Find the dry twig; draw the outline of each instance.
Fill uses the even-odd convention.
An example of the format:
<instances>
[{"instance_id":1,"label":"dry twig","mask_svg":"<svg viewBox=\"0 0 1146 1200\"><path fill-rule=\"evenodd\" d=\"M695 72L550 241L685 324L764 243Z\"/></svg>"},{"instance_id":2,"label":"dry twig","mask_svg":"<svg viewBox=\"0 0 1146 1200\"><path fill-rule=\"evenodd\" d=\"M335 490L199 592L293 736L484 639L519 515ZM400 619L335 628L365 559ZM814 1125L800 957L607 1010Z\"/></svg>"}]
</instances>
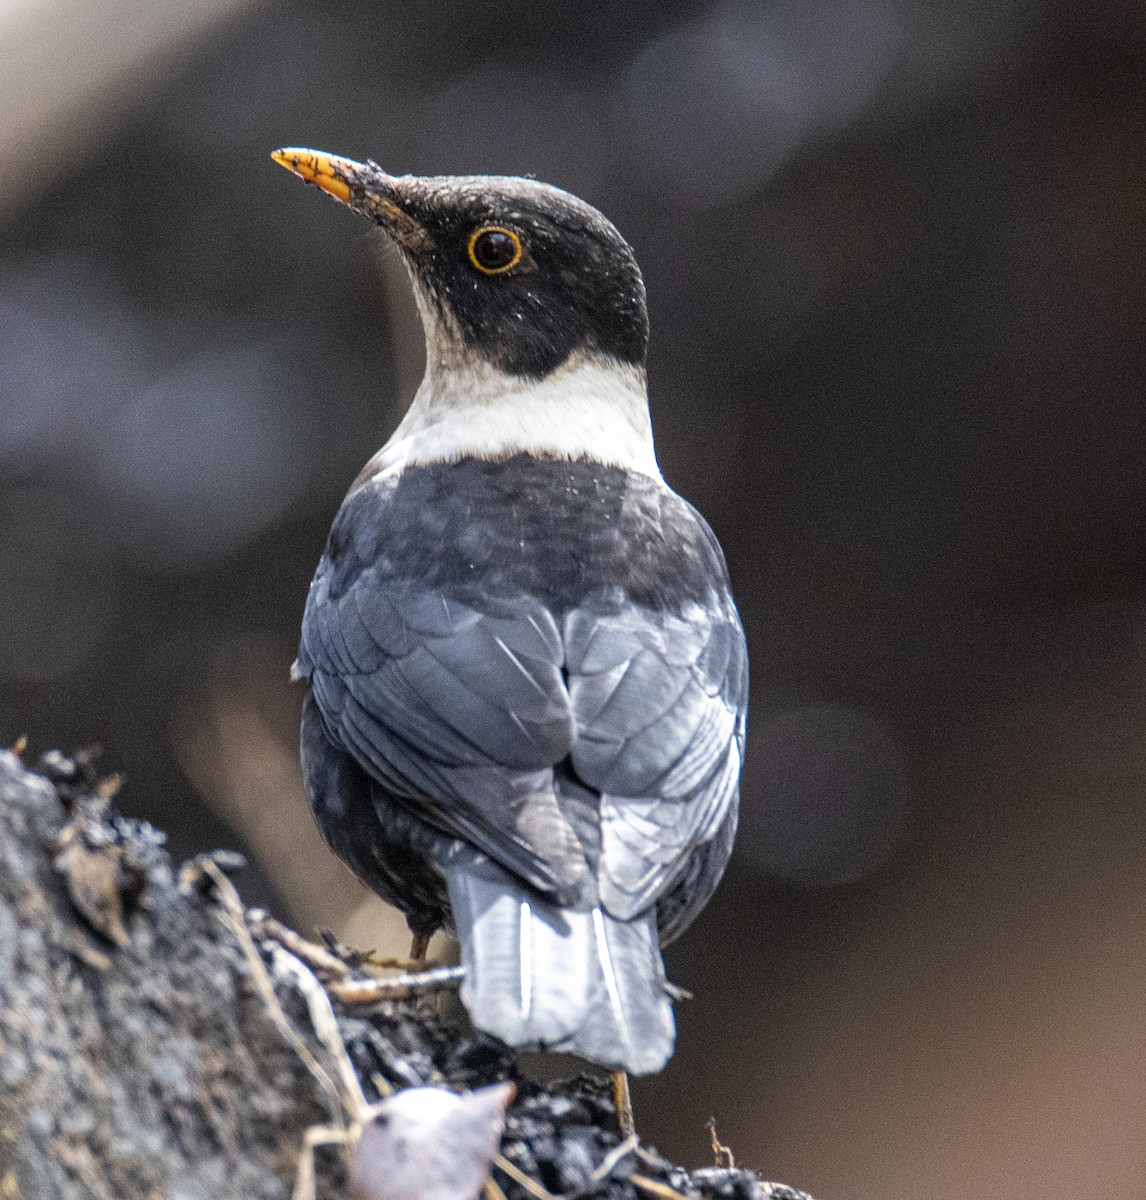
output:
<instances>
[{"instance_id":1,"label":"dry twig","mask_svg":"<svg viewBox=\"0 0 1146 1200\"><path fill-rule=\"evenodd\" d=\"M721 1143L718 1137L715 1117L710 1117L707 1126L710 1134L712 1150L714 1155L714 1166L718 1168L735 1169L735 1160L731 1148Z\"/></svg>"}]
</instances>

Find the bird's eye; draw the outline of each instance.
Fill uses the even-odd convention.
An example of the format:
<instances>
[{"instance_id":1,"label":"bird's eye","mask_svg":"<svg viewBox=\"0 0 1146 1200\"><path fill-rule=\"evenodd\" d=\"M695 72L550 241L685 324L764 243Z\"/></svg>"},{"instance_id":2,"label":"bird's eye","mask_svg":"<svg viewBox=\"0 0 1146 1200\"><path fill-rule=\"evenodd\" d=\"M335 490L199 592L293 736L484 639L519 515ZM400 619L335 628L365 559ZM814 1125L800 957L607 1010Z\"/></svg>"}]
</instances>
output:
<instances>
[{"instance_id":1,"label":"bird's eye","mask_svg":"<svg viewBox=\"0 0 1146 1200\"><path fill-rule=\"evenodd\" d=\"M469 258L474 267L486 274L494 275L504 273L516 265L522 257L522 245L520 237L514 232L502 227L489 226L476 229L469 239L468 248Z\"/></svg>"}]
</instances>

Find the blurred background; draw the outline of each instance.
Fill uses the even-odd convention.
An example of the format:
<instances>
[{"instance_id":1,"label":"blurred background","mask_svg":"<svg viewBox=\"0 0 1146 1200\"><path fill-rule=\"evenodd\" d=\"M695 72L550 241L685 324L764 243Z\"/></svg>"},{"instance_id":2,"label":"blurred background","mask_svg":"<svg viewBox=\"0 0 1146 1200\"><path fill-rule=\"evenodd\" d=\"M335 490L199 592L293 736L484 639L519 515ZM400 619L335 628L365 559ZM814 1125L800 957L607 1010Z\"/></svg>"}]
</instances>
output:
<instances>
[{"instance_id":1,"label":"blurred background","mask_svg":"<svg viewBox=\"0 0 1146 1200\"><path fill-rule=\"evenodd\" d=\"M680 1010L680 1052L664 1075L636 1086L644 1139L690 1165L705 1161L710 1113L741 1161L828 1199L1146 1197L1146 714L1144 98L1146 23L1136 0L763 0L523 1L0 0L0 740L71 749L97 740L128 780L122 807L168 828L176 856L228 844L252 855L243 890L311 931L321 926L382 949L404 945L401 923L371 903L324 849L306 811L296 767L299 692L286 681L308 582L344 488L395 424L421 373L421 338L405 284L367 226L271 164L269 150L287 143L377 159L390 171L529 173L571 189L605 210L635 246L650 290L652 409L666 478L705 512L725 546L751 645L754 685L741 840L724 886L702 919L668 955L670 977L697 995Z\"/></svg>"}]
</instances>

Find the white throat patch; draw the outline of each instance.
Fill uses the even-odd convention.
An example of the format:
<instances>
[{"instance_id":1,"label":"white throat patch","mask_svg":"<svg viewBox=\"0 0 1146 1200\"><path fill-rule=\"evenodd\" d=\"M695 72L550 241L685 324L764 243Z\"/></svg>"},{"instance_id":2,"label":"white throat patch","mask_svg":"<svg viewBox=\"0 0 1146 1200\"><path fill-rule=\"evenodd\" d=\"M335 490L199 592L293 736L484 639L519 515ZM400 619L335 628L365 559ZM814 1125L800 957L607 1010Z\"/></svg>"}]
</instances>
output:
<instances>
[{"instance_id":1,"label":"white throat patch","mask_svg":"<svg viewBox=\"0 0 1146 1200\"><path fill-rule=\"evenodd\" d=\"M522 453L568 460L589 460L660 478L654 449L644 369L580 352L540 381L503 373L478 355L466 351L455 332L445 329L419 304L427 330L427 370L410 408L390 439L369 463L364 474L372 475L411 466L450 462L467 457L498 459Z\"/></svg>"}]
</instances>

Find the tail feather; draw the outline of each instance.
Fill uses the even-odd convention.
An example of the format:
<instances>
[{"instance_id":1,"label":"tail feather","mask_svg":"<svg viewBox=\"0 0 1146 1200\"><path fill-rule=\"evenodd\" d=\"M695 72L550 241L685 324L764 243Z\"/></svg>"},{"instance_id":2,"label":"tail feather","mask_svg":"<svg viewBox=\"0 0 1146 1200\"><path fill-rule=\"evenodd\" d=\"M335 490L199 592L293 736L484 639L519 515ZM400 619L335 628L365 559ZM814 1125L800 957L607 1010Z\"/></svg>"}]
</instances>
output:
<instances>
[{"instance_id":1,"label":"tail feather","mask_svg":"<svg viewBox=\"0 0 1146 1200\"><path fill-rule=\"evenodd\" d=\"M475 1026L515 1046L573 1053L604 1065L643 1075L661 1070L674 1050L675 1024L667 992L653 911L628 923L616 920L599 908L574 912L545 902L489 861L455 862L448 871L451 905L467 973L461 995Z\"/></svg>"}]
</instances>

